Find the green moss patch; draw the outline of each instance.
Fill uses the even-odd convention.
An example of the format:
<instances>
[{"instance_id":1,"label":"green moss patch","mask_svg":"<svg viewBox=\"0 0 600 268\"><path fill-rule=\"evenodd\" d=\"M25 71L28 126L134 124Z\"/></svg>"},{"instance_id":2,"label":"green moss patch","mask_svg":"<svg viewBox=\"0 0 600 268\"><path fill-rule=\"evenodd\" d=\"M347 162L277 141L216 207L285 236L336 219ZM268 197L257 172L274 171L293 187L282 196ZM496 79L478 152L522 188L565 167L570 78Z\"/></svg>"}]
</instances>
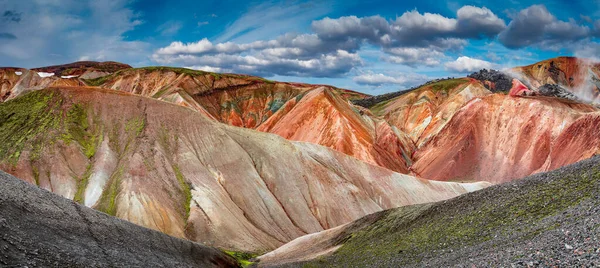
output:
<instances>
[{"instance_id":1,"label":"green moss patch","mask_svg":"<svg viewBox=\"0 0 600 268\"><path fill-rule=\"evenodd\" d=\"M67 144L73 141L77 142L81 147L84 154L89 158L93 157L102 139L102 132L98 123L91 127L88 116L87 108L80 104L75 104L67 111L66 126L66 131L63 135L63 140L67 141Z\"/></svg>"},{"instance_id":2,"label":"green moss patch","mask_svg":"<svg viewBox=\"0 0 600 268\"><path fill-rule=\"evenodd\" d=\"M107 183L107 186L103 192L101 197L96 208L97 210L102 211L110 215L115 216L117 211L116 204L117 198L120 191L120 185L123 177L124 169L121 165L112 175Z\"/></svg>"},{"instance_id":3,"label":"green moss patch","mask_svg":"<svg viewBox=\"0 0 600 268\"><path fill-rule=\"evenodd\" d=\"M243 267L248 267L253 264L255 263L251 261L250 260L255 258L259 256L259 254L243 252L232 251L224 250L225 253L231 256Z\"/></svg>"},{"instance_id":4,"label":"green moss patch","mask_svg":"<svg viewBox=\"0 0 600 268\"><path fill-rule=\"evenodd\" d=\"M460 79L450 79L437 82L430 85L431 89L435 92L437 93L441 91L446 92L446 93L452 89L453 89L460 85L460 84L468 82L468 80L463 78L458 78Z\"/></svg>"},{"instance_id":5,"label":"green moss patch","mask_svg":"<svg viewBox=\"0 0 600 268\"><path fill-rule=\"evenodd\" d=\"M190 185L188 183L177 165L173 165L173 167L172 167L180 187L183 194L183 200L185 207L185 212L184 216L186 220L189 218L190 210L190 206L192 198L191 189Z\"/></svg>"},{"instance_id":6,"label":"green moss patch","mask_svg":"<svg viewBox=\"0 0 600 268\"><path fill-rule=\"evenodd\" d=\"M0 160L15 164L17 163L23 150L35 148L33 158L38 158L46 143L52 139L53 130L57 129L61 122L60 109L62 101L56 94L51 91L45 90L40 90L31 92L12 100L0 104Z\"/></svg>"}]
</instances>

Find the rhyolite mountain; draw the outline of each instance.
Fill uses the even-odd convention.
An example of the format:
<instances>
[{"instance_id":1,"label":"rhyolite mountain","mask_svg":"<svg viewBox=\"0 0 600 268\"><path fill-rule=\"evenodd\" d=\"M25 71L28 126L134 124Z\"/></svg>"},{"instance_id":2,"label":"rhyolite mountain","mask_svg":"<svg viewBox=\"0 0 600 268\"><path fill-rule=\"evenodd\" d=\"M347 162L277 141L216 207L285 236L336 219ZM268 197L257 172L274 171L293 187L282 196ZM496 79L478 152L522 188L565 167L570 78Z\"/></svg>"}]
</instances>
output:
<instances>
[{"instance_id":1,"label":"rhyolite mountain","mask_svg":"<svg viewBox=\"0 0 600 268\"><path fill-rule=\"evenodd\" d=\"M488 183L473 183L465 184L428 181L388 170L318 145L288 141L277 135L226 125L207 118L193 109L121 91L81 87L39 89L0 104L0 169L38 186L85 205L140 225L172 235L223 248L247 251L262 251L271 250L299 236L331 228L380 210L406 205L438 201L486 187Z\"/></svg>"},{"instance_id":2,"label":"rhyolite mountain","mask_svg":"<svg viewBox=\"0 0 600 268\"><path fill-rule=\"evenodd\" d=\"M278 82L247 75L221 74L170 67L132 68L125 64L85 62L31 69L1 68L0 139L0 169L49 191L84 205L134 223L174 236L229 250L252 252L270 251L297 238L334 228L344 230L346 224L372 213L403 206L441 201L490 186L557 169L593 156L600 151L600 114L596 105L596 65L588 61L562 57L504 72L482 71L464 78L439 79L405 91L372 97L348 90L322 85Z\"/></svg>"}]
</instances>

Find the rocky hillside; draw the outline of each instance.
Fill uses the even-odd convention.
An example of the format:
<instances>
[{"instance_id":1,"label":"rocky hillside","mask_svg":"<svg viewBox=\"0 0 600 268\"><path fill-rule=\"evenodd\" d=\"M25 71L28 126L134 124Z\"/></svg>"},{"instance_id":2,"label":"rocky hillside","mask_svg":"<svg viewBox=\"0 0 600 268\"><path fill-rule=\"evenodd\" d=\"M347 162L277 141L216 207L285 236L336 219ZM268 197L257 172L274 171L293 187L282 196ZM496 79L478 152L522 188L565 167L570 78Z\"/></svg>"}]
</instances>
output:
<instances>
[{"instance_id":1,"label":"rocky hillside","mask_svg":"<svg viewBox=\"0 0 600 268\"><path fill-rule=\"evenodd\" d=\"M247 251L264 251L273 249L297 237L337 226L374 212L399 206L436 201L486 187L486 183L464 184L426 181L371 165L318 145L288 141L276 135L225 125L206 118L191 109L123 92L94 88L78 88L70 87L35 91L0 105L0 161L0 168L24 180L85 205L140 225L172 235L224 248Z\"/></svg>"},{"instance_id":2,"label":"rocky hillside","mask_svg":"<svg viewBox=\"0 0 600 268\"><path fill-rule=\"evenodd\" d=\"M373 214L338 228L299 238L272 252L260 257L260 265L267 267L445 267L453 266L466 267L481 267L594 267L600 265L600 201L597 197L600 193L600 157L595 157L551 172L534 175L518 181L499 185L442 202L404 207Z\"/></svg>"},{"instance_id":3,"label":"rocky hillside","mask_svg":"<svg viewBox=\"0 0 600 268\"><path fill-rule=\"evenodd\" d=\"M2 237L0 244L2 251L0 255L0 266L7 267L112 267L117 266L146 267L238 267L236 261L228 255L216 249L166 235L159 232L144 228L90 209L29 184L0 171L0 233Z\"/></svg>"}]
</instances>

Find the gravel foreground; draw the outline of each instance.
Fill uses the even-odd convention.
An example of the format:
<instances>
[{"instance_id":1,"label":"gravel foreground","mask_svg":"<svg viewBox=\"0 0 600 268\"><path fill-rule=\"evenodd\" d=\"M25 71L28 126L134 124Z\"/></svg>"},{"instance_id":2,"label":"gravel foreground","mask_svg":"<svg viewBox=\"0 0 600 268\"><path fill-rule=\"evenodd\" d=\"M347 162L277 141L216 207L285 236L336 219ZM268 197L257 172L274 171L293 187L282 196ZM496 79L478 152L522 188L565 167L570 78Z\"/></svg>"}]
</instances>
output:
<instances>
[{"instance_id":1,"label":"gravel foreground","mask_svg":"<svg viewBox=\"0 0 600 268\"><path fill-rule=\"evenodd\" d=\"M218 250L185 240L172 237L153 230L147 229L88 208L27 183L0 171L0 267L238 267L237 261Z\"/></svg>"}]
</instances>

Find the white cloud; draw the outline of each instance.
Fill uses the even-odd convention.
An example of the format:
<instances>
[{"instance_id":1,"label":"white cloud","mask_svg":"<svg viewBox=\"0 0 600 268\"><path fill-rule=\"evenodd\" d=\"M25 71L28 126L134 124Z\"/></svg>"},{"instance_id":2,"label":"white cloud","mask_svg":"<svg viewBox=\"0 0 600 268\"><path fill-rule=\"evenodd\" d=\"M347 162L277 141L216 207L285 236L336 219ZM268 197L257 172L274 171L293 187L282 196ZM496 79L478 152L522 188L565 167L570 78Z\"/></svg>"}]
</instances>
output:
<instances>
[{"instance_id":1,"label":"white cloud","mask_svg":"<svg viewBox=\"0 0 600 268\"><path fill-rule=\"evenodd\" d=\"M206 65L204 66L187 66L183 68L186 68L196 70L204 71L208 72L223 73L227 73L232 72L229 70L216 67L206 66Z\"/></svg>"},{"instance_id":2,"label":"white cloud","mask_svg":"<svg viewBox=\"0 0 600 268\"><path fill-rule=\"evenodd\" d=\"M460 73L473 72L478 71L482 69L490 69L494 68L494 64L490 62L465 56L462 56L453 61L445 64L445 68L449 71Z\"/></svg>"},{"instance_id":3,"label":"white cloud","mask_svg":"<svg viewBox=\"0 0 600 268\"><path fill-rule=\"evenodd\" d=\"M414 73L408 74L398 74L393 76L389 76L381 73L374 73L370 72L365 74L353 77L353 81L361 85L366 85L379 87L379 86L392 84L397 85L408 86L412 86L420 84L431 79L425 75L418 74Z\"/></svg>"},{"instance_id":4,"label":"white cloud","mask_svg":"<svg viewBox=\"0 0 600 268\"><path fill-rule=\"evenodd\" d=\"M446 57L443 52L437 51L436 49L426 48L419 48L410 47L406 48L393 48L385 50L388 54L393 55L383 59L394 63L410 66L418 66L422 65L427 66L436 66L440 64L442 60Z\"/></svg>"},{"instance_id":5,"label":"white cloud","mask_svg":"<svg viewBox=\"0 0 600 268\"><path fill-rule=\"evenodd\" d=\"M251 7L243 13L243 15L230 24L214 41L221 43L229 41L250 43L255 40L262 40L270 38L274 35L280 35L302 29L302 24L300 22L310 21L319 18L331 11L331 5L326 1L317 1L306 3L295 0L282 2L267 1Z\"/></svg>"},{"instance_id":6,"label":"white cloud","mask_svg":"<svg viewBox=\"0 0 600 268\"><path fill-rule=\"evenodd\" d=\"M182 22L178 21L168 21L158 27L156 31L160 33L163 36L171 36L177 34L183 26Z\"/></svg>"}]
</instances>

